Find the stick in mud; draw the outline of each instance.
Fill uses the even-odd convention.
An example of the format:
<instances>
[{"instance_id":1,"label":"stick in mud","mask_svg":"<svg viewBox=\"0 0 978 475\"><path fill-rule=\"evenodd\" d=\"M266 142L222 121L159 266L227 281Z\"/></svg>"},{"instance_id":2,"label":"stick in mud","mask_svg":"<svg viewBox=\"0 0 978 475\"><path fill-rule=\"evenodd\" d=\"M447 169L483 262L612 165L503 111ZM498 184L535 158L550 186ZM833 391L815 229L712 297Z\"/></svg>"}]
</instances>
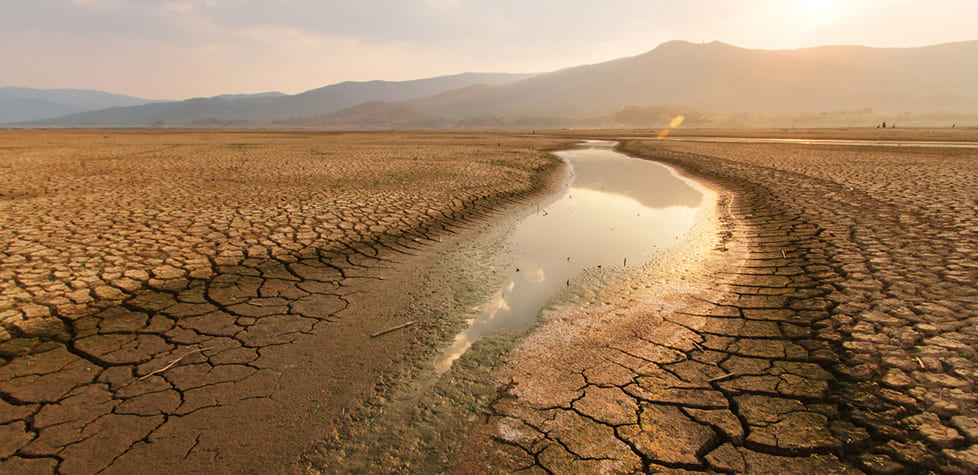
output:
<instances>
[{"instance_id":1,"label":"stick in mud","mask_svg":"<svg viewBox=\"0 0 978 475\"><path fill-rule=\"evenodd\" d=\"M396 326L371 334L370 337L373 338L410 326L416 323L416 320L412 320Z\"/></svg>"},{"instance_id":2,"label":"stick in mud","mask_svg":"<svg viewBox=\"0 0 978 475\"><path fill-rule=\"evenodd\" d=\"M733 377L736 376L736 373L728 373L721 376L707 380L708 383L710 383L722 381Z\"/></svg>"},{"instance_id":3,"label":"stick in mud","mask_svg":"<svg viewBox=\"0 0 978 475\"><path fill-rule=\"evenodd\" d=\"M137 379L139 380L143 380L153 375L164 372L174 366L184 358L189 355L205 351L211 348L201 348L189 352L173 360L168 364L162 368L153 371Z\"/></svg>"}]
</instances>

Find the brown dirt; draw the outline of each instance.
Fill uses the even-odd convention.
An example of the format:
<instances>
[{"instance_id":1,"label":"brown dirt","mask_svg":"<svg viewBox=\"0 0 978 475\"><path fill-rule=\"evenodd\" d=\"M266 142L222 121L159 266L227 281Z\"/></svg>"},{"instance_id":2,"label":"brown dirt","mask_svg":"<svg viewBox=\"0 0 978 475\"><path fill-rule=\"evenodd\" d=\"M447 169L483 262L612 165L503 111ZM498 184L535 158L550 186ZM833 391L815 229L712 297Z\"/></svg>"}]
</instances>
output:
<instances>
[{"instance_id":1,"label":"brown dirt","mask_svg":"<svg viewBox=\"0 0 978 475\"><path fill-rule=\"evenodd\" d=\"M614 280L598 293L598 306L579 301L553 311L515 348L512 336L482 341L424 395L411 388L438 347L459 327L460 308L479 299L478 283L489 277L456 249L496 223L498 209L511 209L543 183L532 179L549 166L536 151L561 146L581 131L540 134L409 134L50 132L17 131L1 134L0 169L16 179L0 186L0 273L0 473L79 473L141 471L278 472L282 471L591 473L596 472L849 473L972 473L978 469L978 417L974 387L978 309L977 155L973 150L629 141L624 150L673 165L709 185L713 201L687 243L640 275ZM804 136L818 138L875 138L882 132L906 140L975 140L974 130L947 131L854 129L843 131L674 131L674 135ZM413 326L372 340L370 333L414 319ZM650 131L617 131L588 137L636 136Z\"/></svg>"},{"instance_id":2,"label":"brown dirt","mask_svg":"<svg viewBox=\"0 0 978 475\"><path fill-rule=\"evenodd\" d=\"M540 152L567 141L493 134L362 134L129 131L3 131L0 165L6 178L0 191L0 433L0 473L108 473L156 471L232 473L298 471L298 456L314 442L358 421L399 377L414 370L459 323L438 309L456 298L438 281L445 272L423 252L479 223L542 186L539 178L555 163ZM407 320L418 320L414 326L373 339L368 335Z\"/></svg>"}]
</instances>

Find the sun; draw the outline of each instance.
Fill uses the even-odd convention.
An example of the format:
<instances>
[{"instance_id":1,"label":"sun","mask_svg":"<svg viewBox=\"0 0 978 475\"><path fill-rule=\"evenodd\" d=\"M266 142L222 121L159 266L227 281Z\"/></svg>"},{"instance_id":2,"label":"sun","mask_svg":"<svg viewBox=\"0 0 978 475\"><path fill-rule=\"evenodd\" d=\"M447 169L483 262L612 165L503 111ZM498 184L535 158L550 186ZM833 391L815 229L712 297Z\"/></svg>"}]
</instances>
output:
<instances>
[{"instance_id":1,"label":"sun","mask_svg":"<svg viewBox=\"0 0 978 475\"><path fill-rule=\"evenodd\" d=\"M839 2L838 0L804 0L803 2L805 10L813 17L824 17L832 15L834 13L835 9Z\"/></svg>"},{"instance_id":2,"label":"sun","mask_svg":"<svg viewBox=\"0 0 978 475\"><path fill-rule=\"evenodd\" d=\"M804 0L803 4L806 11L812 18L823 19L834 15L836 7L838 6L839 0Z\"/></svg>"},{"instance_id":3,"label":"sun","mask_svg":"<svg viewBox=\"0 0 978 475\"><path fill-rule=\"evenodd\" d=\"M839 4L839 0L803 0L803 6L808 16L817 22L832 22L835 18L836 8Z\"/></svg>"}]
</instances>

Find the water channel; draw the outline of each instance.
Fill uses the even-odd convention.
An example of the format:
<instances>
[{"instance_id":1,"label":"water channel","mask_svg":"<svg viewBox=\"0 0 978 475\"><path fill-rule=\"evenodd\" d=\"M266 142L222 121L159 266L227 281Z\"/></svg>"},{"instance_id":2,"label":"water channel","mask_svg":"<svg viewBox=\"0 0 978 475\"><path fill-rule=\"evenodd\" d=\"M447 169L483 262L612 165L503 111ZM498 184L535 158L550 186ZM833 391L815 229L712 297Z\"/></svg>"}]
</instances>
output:
<instances>
[{"instance_id":1,"label":"water channel","mask_svg":"<svg viewBox=\"0 0 978 475\"><path fill-rule=\"evenodd\" d=\"M512 263L501 272L503 284L471 320L469 325L435 361L435 373L442 374L478 339L501 330L520 331L531 325L548 299L567 286L586 269L597 268L633 269L645 265L659 253L678 243L679 238L692 227L695 215L703 199L703 195L663 165L626 156L612 150L616 142L588 141L581 148L556 153L570 167L570 179L559 197L518 223L508 238L503 261Z\"/></svg>"}]
</instances>

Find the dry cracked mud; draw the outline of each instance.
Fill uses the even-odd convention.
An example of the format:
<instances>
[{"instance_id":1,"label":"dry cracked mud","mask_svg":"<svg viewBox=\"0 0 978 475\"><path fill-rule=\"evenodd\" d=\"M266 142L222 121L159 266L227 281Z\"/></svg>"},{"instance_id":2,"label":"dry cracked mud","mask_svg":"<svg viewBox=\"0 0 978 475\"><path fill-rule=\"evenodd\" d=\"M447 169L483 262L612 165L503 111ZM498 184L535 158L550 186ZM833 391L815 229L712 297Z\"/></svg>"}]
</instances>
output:
<instances>
[{"instance_id":1,"label":"dry cracked mud","mask_svg":"<svg viewBox=\"0 0 978 475\"><path fill-rule=\"evenodd\" d=\"M978 468L976 429L975 350L978 339L978 219L978 153L973 149L693 143L629 140L621 147L625 152L670 164L715 186L719 192L716 245L684 285L644 297L637 294L628 305L555 316L516 350L498 379L501 388L454 465L456 472L547 473L926 473L974 473Z\"/></svg>"},{"instance_id":2,"label":"dry cracked mud","mask_svg":"<svg viewBox=\"0 0 978 475\"><path fill-rule=\"evenodd\" d=\"M399 284L433 276L391 269L428 266L426 247L533 188L533 169L547 166L536 151L557 146L558 141L501 135L148 134L19 132L3 134L0 167L19 178L0 185L3 288L0 292L0 473L110 473L194 467L233 472L261 470L250 451L279 452L280 460L260 459L264 467L293 467L295 452L336 427L360 424L362 404L384 408L383 393L423 350L452 335L437 308L409 330L377 342L368 335L406 320L405 309L453 302L453 295L427 295ZM499 388L466 419L460 454L437 462L458 472L590 473L594 472L835 473L972 473L978 469L978 423L974 386L978 264L975 259L978 158L971 150L633 141L623 144L624 151L670 164L715 188L717 229L677 265L690 265L652 293L627 295L627 302L552 316L515 351L496 375ZM373 470L411 472L411 467L385 464ZM195 230L197 221L212 222L215 229Z\"/></svg>"},{"instance_id":3,"label":"dry cracked mud","mask_svg":"<svg viewBox=\"0 0 978 475\"><path fill-rule=\"evenodd\" d=\"M380 341L368 335L405 318L403 311L420 298L399 269L429 266L420 250L540 187L540 176L556 163L539 150L554 148L561 141L494 134L352 134L231 132L7 131L0 134L0 295L0 473L116 473L153 471L264 472L288 470L304 445L342 423L355 423L357 411L456 323L435 312L418 316L416 328Z\"/></svg>"}]
</instances>

